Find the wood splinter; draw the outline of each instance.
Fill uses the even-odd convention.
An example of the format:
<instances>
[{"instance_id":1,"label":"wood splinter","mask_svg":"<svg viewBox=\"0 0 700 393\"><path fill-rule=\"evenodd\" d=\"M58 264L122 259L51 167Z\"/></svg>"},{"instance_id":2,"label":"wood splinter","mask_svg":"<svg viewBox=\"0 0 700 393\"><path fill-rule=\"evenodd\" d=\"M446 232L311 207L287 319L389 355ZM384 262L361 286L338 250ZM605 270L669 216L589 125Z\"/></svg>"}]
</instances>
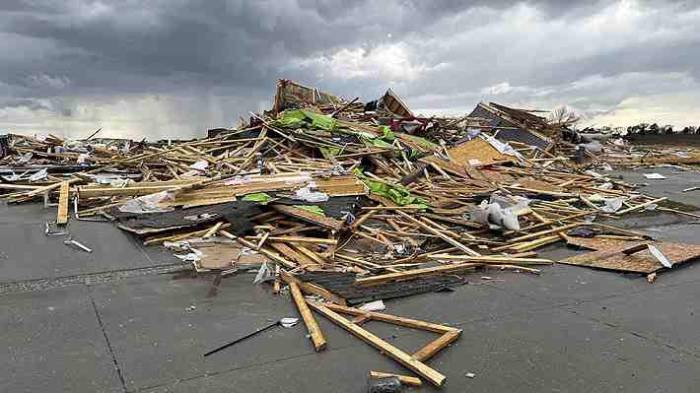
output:
<instances>
[{"instance_id":1,"label":"wood splinter","mask_svg":"<svg viewBox=\"0 0 700 393\"><path fill-rule=\"evenodd\" d=\"M291 294L299 312L306 326L315 349L318 353L326 348L326 340L310 310L302 293L297 283L292 281L289 284Z\"/></svg>"}]
</instances>

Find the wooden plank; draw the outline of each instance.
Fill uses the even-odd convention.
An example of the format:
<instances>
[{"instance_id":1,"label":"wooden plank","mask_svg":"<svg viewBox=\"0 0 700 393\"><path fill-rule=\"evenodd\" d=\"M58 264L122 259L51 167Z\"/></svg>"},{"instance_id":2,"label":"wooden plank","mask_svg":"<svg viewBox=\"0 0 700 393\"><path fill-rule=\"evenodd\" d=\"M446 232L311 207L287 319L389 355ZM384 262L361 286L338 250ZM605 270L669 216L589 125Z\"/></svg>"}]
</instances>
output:
<instances>
[{"instance_id":1,"label":"wooden plank","mask_svg":"<svg viewBox=\"0 0 700 393\"><path fill-rule=\"evenodd\" d=\"M324 216L291 206L283 205L273 205L274 209L282 213L299 219L322 227L337 231L343 228L344 222L333 218Z\"/></svg>"},{"instance_id":2,"label":"wooden plank","mask_svg":"<svg viewBox=\"0 0 700 393\"><path fill-rule=\"evenodd\" d=\"M278 242L303 243L320 244L337 245L337 239L330 239L309 237L293 236L269 236L267 240Z\"/></svg>"},{"instance_id":3,"label":"wooden plank","mask_svg":"<svg viewBox=\"0 0 700 393\"><path fill-rule=\"evenodd\" d=\"M295 282L300 288L303 292L309 294L318 296L329 302L341 305L345 305L346 303L345 299L327 290L319 285L312 283L305 282L301 281L292 275L288 273L283 270L280 271L280 276L285 283Z\"/></svg>"},{"instance_id":4,"label":"wooden plank","mask_svg":"<svg viewBox=\"0 0 700 393\"><path fill-rule=\"evenodd\" d=\"M63 181L60 186L59 195L59 199L57 215L56 223L60 225L64 225L68 223L68 213L69 195L69 191L70 183L67 181Z\"/></svg>"},{"instance_id":5,"label":"wooden plank","mask_svg":"<svg viewBox=\"0 0 700 393\"><path fill-rule=\"evenodd\" d=\"M575 227L581 225L581 223L574 223L565 225L542 231L537 232L526 235L520 236L508 240L512 243L519 242L526 240L538 238L544 235L561 232Z\"/></svg>"},{"instance_id":6,"label":"wooden plank","mask_svg":"<svg viewBox=\"0 0 700 393\"><path fill-rule=\"evenodd\" d=\"M453 331L447 332L437 339L429 343L420 349L412 355L415 359L423 362L427 360L432 357L447 346L459 338L463 330L454 329Z\"/></svg>"},{"instance_id":7,"label":"wooden plank","mask_svg":"<svg viewBox=\"0 0 700 393\"><path fill-rule=\"evenodd\" d=\"M394 377L398 378L400 382L404 385L409 386L418 387L422 386L422 382L419 378L415 377L383 372L374 371L370 371L369 376L370 378L375 379L389 378Z\"/></svg>"},{"instance_id":8,"label":"wooden plank","mask_svg":"<svg viewBox=\"0 0 700 393\"><path fill-rule=\"evenodd\" d=\"M355 284L361 286L375 285L390 281L411 279L421 276L456 272L482 266L484 265L480 263L462 263L458 264L418 269L416 269L398 273L392 273L364 278L356 279Z\"/></svg>"},{"instance_id":9,"label":"wooden plank","mask_svg":"<svg viewBox=\"0 0 700 393\"><path fill-rule=\"evenodd\" d=\"M296 264L284 258L276 253L271 251L264 248L257 250L274 261L279 263L288 268L295 268L298 266ZM227 231L223 230L219 230L219 234L229 239L234 240L244 246L254 249L256 248L256 244L242 238L234 235Z\"/></svg>"},{"instance_id":10,"label":"wooden plank","mask_svg":"<svg viewBox=\"0 0 700 393\"><path fill-rule=\"evenodd\" d=\"M325 306L334 311L351 315L360 316L366 316L373 320L375 320L415 329L429 331L442 334L449 332L457 331L458 329L450 327L419 320L382 313L362 310L360 309L334 304L326 304Z\"/></svg>"},{"instance_id":11,"label":"wooden plank","mask_svg":"<svg viewBox=\"0 0 700 393\"><path fill-rule=\"evenodd\" d=\"M446 242L456 247L470 255L479 256L480 254L441 232L436 229L417 219L401 211L397 211L398 214L407 219L417 224L426 230L439 237Z\"/></svg>"},{"instance_id":12,"label":"wooden plank","mask_svg":"<svg viewBox=\"0 0 700 393\"><path fill-rule=\"evenodd\" d=\"M410 355L401 350L361 327L354 324L335 312L320 303L314 302L308 302L309 306L336 324L377 349L383 353L438 387L442 386L446 380L445 376L421 362L415 359Z\"/></svg>"},{"instance_id":13,"label":"wooden plank","mask_svg":"<svg viewBox=\"0 0 700 393\"><path fill-rule=\"evenodd\" d=\"M491 255L487 256L481 256L477 257L473 256L442 254L434 254L427 257L431 259L445 260L466 261L473 262L498 264L501 263L517 264L532 265L547 265L555 263L552 260L540 258L524 258L508 256Z\"/></svg>"},{"instance_id":14,"label":"wooden plank","mask_svg":"<svg viewBox=\"0 0 700 393\"><path fill-rule=\"evenodd\" d=\"M650 205L659 203L668 199L667 197L664 197L656 199L634 206L623 210L618 211L614 214L619 215L620 215L624 214L644 208Z\"/></svg>"},{"instance_id":15,"label":"wooden plank","mask_svg":"<svg viewBox=\"0 0 700 393\"><path fill-rule=\"evenodd\" d=\"M317 266L316 262L305 255L298 252L284 243L273 242L269 244L272 248L279 252L287 258L297 263L307 269Z\"/></svg>"},{"instance_id":16,"label":"wooden plank","mask_svg":"<svg viewBox=\"0 0 700 393\"><path fill-rule=\"evenodd\" d=\"M326 340L308 306L299 286L296 282L290 282L289 285L293 299L302 318L303 319L315 349L318 353L326 348Z\"/></svg>"}]
</instances>

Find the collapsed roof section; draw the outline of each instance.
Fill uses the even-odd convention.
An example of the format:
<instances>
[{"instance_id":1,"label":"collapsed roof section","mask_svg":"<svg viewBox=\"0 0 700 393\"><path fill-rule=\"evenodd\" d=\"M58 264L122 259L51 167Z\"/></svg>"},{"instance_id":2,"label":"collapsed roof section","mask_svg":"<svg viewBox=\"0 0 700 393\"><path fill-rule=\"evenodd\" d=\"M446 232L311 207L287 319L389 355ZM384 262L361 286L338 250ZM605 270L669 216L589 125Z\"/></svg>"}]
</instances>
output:
<instances>
[{"instance_id":1,"label":"collapsed roof section","mask_svg":"<svg viewBox=\"0 0 700 393\"><path fill-rule=\"evenodd\" d=\"M395 92L389 88L383 96L378 100L377 107L378 110L382 110L388 112L396 117L405 118L409 117L412 118L416 116L413 113L408 107Z\"/></svg>"},{"instance_id":2,"label":"collapsed roof section","mask_svg":"<svg viewBox=\"0 0 700 393\"><path fill-rule=\"evenodd\" d=\"M487 120L487 124L497 131L496 138L505 141L512 141L517 142L547 150L553 145L553 141L542 133L549 132L551 128L543 117L534 115L525 110L506 107L506 106L494 103L488 103L480 102L468 116L472 118L482 118Z\"/></svg>"},{"instance_id":3,"label":"collapsed roof section","mask_svg":"<svg viewBox=\"0 0 700 393\"><path fill-rule=\"evenodd\" d=\"M286 109L296 109L311 106L317 106L321 107L328 106L341 106L346 102L338 97L331 94L319 91L318 89L305 86L290 80L280 79L277 83L277 87L273 107L273 113L276 114Z\"/></svg>"}]
</instances>

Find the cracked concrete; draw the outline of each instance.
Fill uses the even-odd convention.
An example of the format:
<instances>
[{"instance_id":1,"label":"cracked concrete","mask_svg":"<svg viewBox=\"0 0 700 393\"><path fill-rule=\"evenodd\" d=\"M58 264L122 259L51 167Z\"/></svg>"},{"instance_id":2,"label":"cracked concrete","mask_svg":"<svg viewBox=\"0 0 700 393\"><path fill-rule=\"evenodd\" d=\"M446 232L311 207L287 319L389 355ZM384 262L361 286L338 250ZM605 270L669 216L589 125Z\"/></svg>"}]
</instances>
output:
<instances>
[{"instance_id":1,"label":"cracked concrete","mask_svg":"<svg viewBox=\"0 0 700 393\"><path fill-rule=\"evenodd\" d=\"M246 273L224 279L215 295L210 292L212 277L182 273L182 264L156 248L146 248L109 224L73 223L70 228L96 252L87 255L66 247L58 240L43 237L43 220L53 215L37 206L0 207L0 321L4 329L0 341L0 392L88 391L95 392L364 392L368 370L408 373L388 359L319 316L319 323L329 342L326 352L314 353L302 324L292 329L275 329L205 359L202 353L281 317L297 315L289 296L272 296L268 289L252 285L253 275ZM545 267L541 276L496 271L474 274L470 283L451 292L426 294L386 302L390 313L453 325L465 331L459 340L428 363L449 377L444 392L695 392L700 381L700 314L695 299L700 293L700 265L691 264L660 274L655 284L648 284L644 277L563 265ZM694 219L645 214L619 223L644 230L662 239L700 243ZM651 183L644 191L693 204L700 204L700 194L679 194L686 184L700 183L699 174L660 168L669 179ZM431 334L371 321L366 327L401 348L415 350L430 339ZM572 252L560 247L547 247L542 256L559 257ZM632 182L639 173L630 172L622 175ZM413 391L435 391L429 386Z\"/></svg>"}]
</instances>

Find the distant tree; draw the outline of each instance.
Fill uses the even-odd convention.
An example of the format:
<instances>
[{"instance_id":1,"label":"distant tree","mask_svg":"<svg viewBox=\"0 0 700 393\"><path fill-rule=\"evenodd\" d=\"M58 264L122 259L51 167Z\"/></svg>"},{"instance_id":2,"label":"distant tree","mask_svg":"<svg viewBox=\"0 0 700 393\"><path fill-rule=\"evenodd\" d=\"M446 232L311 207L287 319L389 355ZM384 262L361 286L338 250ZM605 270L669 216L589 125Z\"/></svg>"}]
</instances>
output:
<instances>
[{"instance_id":1,"label":"distant tree","mask_svg":"<svg viewBox=\"0 0 700 393\"><path fill-rule=\"evenodd\" d=\"M551 125L561 127L568 127L573 125L579 121L580 117L572 108L565 106L560 106L553 110L550 114L548 118L548 123Z\"/></svg>"},{"instance_id":2,"label":"distant tree","mask_svg":"<svg viewBox=\"0 0 700 393\"><path fill-rule=\"evenodd\" d=\"M670 135L674 133L673 126L671 125L665 125L663 128L663 134Z\"/></svg>"},{"instance_id":3,"label":"distant tree","mask_svg":"<svg viewBox=\"0 0 700 393\"><path fill-rule=\"evenodd\" d=\"M657 123L653 123L653 124L649 126L648 131L649 134L652 135L658 135L660 131L660 128Z\"/></svg>"}]
</instances>

